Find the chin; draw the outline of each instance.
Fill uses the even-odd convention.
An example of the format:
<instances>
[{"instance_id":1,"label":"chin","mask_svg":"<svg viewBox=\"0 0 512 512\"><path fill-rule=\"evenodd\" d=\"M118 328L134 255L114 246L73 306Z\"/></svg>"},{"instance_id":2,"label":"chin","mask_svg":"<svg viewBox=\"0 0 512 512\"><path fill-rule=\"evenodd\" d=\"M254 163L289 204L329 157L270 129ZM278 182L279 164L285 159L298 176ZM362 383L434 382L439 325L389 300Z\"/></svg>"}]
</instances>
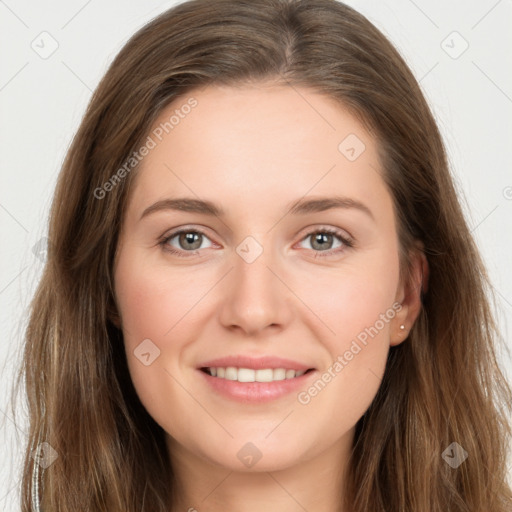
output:
<instances>
[{"instance_id":1,"label":"chin","mask_svg":"<svg viewBox=\"0 0 512 512\"><path fill-rule=\"evenodd\" d=\"M255 439L251 442L250 437L237 436L233 439L220 443L212 451L213 445L206 446L201 456L213 464L232 471L248 473L253 472L263 472L284 470L304 460L305 454L298 452L297 447L302 445L300 441L289 437L286 444L282 439L277 438L271 442L267 439Z\"/></svg>"}]
</instances>

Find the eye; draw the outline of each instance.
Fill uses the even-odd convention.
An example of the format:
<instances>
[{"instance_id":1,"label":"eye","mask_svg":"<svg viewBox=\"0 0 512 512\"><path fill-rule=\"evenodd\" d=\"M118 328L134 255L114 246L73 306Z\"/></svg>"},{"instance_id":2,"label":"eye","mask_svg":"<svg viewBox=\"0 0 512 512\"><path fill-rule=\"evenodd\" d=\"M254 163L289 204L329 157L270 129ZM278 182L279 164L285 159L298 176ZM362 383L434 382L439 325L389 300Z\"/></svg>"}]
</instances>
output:
<instances>
[{"instance_id":1,"label":"eye","mask_svg":"<svg viewBox=\"0 0 512 512\"><path fill-rule=\"evenodd\" d=\"M209 238L202 231L195 229L183 228L167 236L162 240L159 243L165 251L166 251L181 257L187 257L187 252L194 254L197 250L202 249L202 241ZM177 249L170 243L173 239L177 240L178 247Z\"/></svg>"},{"instance_id":2,"label":"eye","mask_svg":"<svg viewBox=\"0 0 512 512\"><path fill-rule=\"evenodd\" d=\"M311 245L312 250L316 252L315 257L327 257L344 252L348 248L354 247L353 240L348 237L345 233L337 229L331 228L324 228L311 231L301 240L304 241L310 239L312 240ZM336 239L339 241L339 245L333 249L332 247Z\"/></svg>"},{"instance_id":3,"label":"eye","mask_svg":"<svg viewBox=\"0 0 512 512\"><path fill-rule=\"evenodd\" d=\"M195 228L182 228L164 237L158 244L167 252L175 255L179 257L188 257L197 254L198 249L204 249L203 242L209 239L203 231ZM316 253L314 257L329 257L344 252L347 248L351 248L354 244L353 240L340 230L332 228L321 228L310 232L300 241L302 242L312 237L311 249ZM338 246L334 248L332 246L338 239ZM175 244L171 243L176 238Z\"/></svg>"}]
</instances>

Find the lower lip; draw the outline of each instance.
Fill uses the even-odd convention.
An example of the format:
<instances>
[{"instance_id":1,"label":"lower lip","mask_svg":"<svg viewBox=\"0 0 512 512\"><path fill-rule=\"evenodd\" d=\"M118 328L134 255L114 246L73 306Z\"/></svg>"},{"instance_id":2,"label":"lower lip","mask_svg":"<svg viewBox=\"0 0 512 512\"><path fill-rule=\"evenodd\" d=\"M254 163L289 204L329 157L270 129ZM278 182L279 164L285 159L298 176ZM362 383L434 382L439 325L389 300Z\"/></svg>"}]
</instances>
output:
<instances>
[{"instance_id":1,"label":"lower lip","mask_svg":"<svg viewBox=\"0 0 512 512\"><path fill-rule=\"evenodd\" d=\"M245 383L212 376L202 370L198 370L201 375L205 378L207 383L218 393L233 400L243 403L263 403L272 401L298 390L304 387L307 380L317 372L314 370L294 378L270 382L251 382Z\"/></svg>"}]
</instances>

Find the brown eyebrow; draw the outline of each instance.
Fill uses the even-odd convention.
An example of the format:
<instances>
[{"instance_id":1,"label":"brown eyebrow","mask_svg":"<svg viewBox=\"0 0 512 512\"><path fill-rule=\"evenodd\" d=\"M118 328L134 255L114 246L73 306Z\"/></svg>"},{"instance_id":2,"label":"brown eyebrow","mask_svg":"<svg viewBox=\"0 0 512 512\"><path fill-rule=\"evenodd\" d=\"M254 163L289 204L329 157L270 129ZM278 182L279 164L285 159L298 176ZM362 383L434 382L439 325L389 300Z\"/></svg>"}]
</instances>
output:
<instances>
[{"instance_id":1,"label":"brown eyebrow","mask_svg":"<svg viewBox=\"0 0 512 512\"><path fill-rule=\"evenodd\" d=\"M345 197L336 196L332 197L315 198L307 200L299 199L287 205L289 212L294 215L302 215L312 213L320 212L335 208L341 208L348 209L352 208L360 210L374 220L374 215L368 207L359 201ZM154 212L168 210L174 210L221 217L225 215L225 211L221 207L216 205L210 201L191 198L171 198L158 201L144 210L140 218L141 219Z\"/></svg>"},{"instance_id":2,"label":"brown eyebrow","mask_svg":"<svg viewBox=\"0 0 512 512\"><path fill-rule=\"evenodd\" d=\"M335 208L351 209L352 208L362 211L375 221L373 214L369 208L360 201L345 197L335 196L333 197L328 197L315 199L315 198L306 201L300 200L294 202L289 206L291 214L304 214L320 212Z\"/></svg>"}]
</instances>

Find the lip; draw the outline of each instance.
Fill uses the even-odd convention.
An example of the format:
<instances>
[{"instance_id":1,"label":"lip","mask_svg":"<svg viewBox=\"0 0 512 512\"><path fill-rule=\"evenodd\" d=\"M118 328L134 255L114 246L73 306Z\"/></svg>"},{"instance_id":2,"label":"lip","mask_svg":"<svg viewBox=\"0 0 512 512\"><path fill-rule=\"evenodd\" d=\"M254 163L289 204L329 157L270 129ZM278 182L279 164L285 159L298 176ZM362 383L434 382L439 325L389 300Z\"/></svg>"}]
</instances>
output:
<instances>
[{"instance_id":1,"label":"lip","mask_svg":"<svg viewBox=\"0 0 512 512\"><path fill-rule=\"evenodd\" d=\"M253 382L245 383L212 376L200 369L196 369L198 373L213 390L223 396L237 402L247 404L260 404L276 400L302 388L305 389L310 378L318 373L315 369L298 377L277 381L261 383L259 382ZM250 367L241 365L240 367ZM269 368L269 366L264 366L264 368ZM207 366L216 366L208 364ZM284 366L275 366L278 368ZM224 366L219 364L218 366Z\"/></svg>"},{"instance_id":2,"label":"lip","mask_svg":"<svg viewBox=\"0 0 512 512\"><path fill-rule=\"evenodd\" d=\"M232 367L254 369L275 369L277 368L292 369L299 371L304 371L315 368L311 365L306 365L293 360L273 356L251 357L240 355L236 356L230 356L207 361L200 364L197 368L216 367Z\"/></svg>"}]
</instances>

